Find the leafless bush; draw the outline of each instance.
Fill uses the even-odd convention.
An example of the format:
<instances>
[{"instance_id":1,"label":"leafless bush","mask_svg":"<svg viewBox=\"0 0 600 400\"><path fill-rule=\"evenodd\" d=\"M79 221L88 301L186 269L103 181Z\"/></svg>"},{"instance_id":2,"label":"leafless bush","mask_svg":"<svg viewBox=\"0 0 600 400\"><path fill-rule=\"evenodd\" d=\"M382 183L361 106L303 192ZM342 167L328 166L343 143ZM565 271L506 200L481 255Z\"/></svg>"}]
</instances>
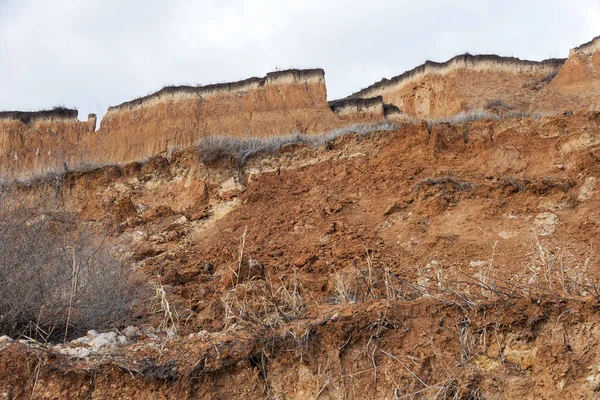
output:
<instances>
[{"instance_id":1,"label":"leafless bush","mask_svg":"<svg viewBox=\"0 0 600 400\"><path fill-rule=\"evenodd\" d=\"M396 130L400 128L400 124L393 124L386 122L363 124L354 124L350 126L337 129L324 133L307 135L299 133L261 138L257 137L241 138L217 135L203 138L197 145L199 149L201 159L205 162L213 162L225 156L236 156L238 163L243 164L249 157L262 152L266 152L273 153L279 151L283 146L293 144L306 144L318 147L322 146L341 136L349 134L364 135L377 132Z\"/></svg>"},{"instance_id":2,"label":"leafless bush","mask_svg":"<svg viewBox=\"0 0 600 400\"><path fill-rule=\"evenodd\" d=\"M248 279L236 285L230 290L223 294L221 301L225 313L224 330L228 330L234 326L241 325L252 331L259 332L264 328L275 329L301 316L305 308L297 273L295 272L291 280L287 284L280 280L279 284L274 285L270 277Z\"/></svg>"},{"instance_id":3,"label":"leafless bush","mask_svg":"<svg viewBox=\"0 0 600 400\"><path fill-rule=\"evenodd\" d=\"M133 284L124 266L110 254L109 248L102 237L85 227L74 217L65 212L53 211L40 211L36 208L9 205L5 200L0 208L0 333L16 337L24 336L45 341L63 339L93 329L105 328L121 322L127 317L133 298Z\"/></svg>"},{"instance_id":4,"label":"leafless bush","mask_svg":"<svg viewBox=\"0 0 600 400\"><path fill-rule=\"evenodd\" d=\"M416 185L414 190L418 193L422 189L426 187L449 184L454 187L455 190L462 191L471 190L474 186L470 183L461 181L457 178L450 176L434 178L427 178L422 180Z\"/></svg>"},{"instance_id":5,"label":"leafless bush","mask_svg":"<svg viewBox=\"0 0 600 400\"><path fill-rule=\"evenodd\" d=\"M452 116L428 120L428 125L430 128L435 125L446 123L453 125L458 125L470 122L482 120L486 119L496 121L508 119L531 118L537 119L553 115L548 113L521 111L511 111L505 112L500 115L492 113L491 112L479 109L474 109L476 110L464 111Z\"/></svg>"}]
</instances>

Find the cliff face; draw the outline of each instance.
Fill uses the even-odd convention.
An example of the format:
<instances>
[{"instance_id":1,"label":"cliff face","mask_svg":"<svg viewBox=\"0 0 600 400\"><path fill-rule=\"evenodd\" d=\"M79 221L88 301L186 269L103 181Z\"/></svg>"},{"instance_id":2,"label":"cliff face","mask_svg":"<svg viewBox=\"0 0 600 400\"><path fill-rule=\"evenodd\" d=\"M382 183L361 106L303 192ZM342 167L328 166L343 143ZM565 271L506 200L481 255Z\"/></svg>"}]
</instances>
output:
<instances>
[{"instance_id":1,"label":"cliff face","mask_svg":"<svg viewBox=\"0 0 600 400\"><path fill-rule=\"evenodd\" d=\"M501 116L511 112L533 111L552 112L594 110L600 109L600 37L570 51L568 60L553 59L537 62L492 55L460 55L444 63L428 62L395 78L383 80L344 99L328 102L323 69L291 70L268 73L265 77L248 79L238 82L196 87L185 86L167 87L153 94L109 108L98 131L94 133L96 118L91 114L87 122L78 122L76 110L58 109L33 113L21 112L0 112L0 176L6 179L31 177L46 173L97 165L140 161L156 155L169 155L174 150L196 145L206 136L263 137L294 133L313 134L358 123L368 123L385 121L398 122L445 117L472 110L486 110Z\"/></svg>"},{"instance_id":2,"label":"cliff face","mask_svg":"<svg viewBox=\"0 0 600 400\"><path fill-rule=\"evenodd\" d=\"M373 101L358 100L367 107L345 107L334 112L328 104L323 69L309 70L292 70L269 73L265 78L252 78L239 82L196 87L167 87L154 94L109 108L99 130L94 134L95 115L86 123L78 122L76 110L31 113L8 112L0 114L0 136L2 140L0 151L0 173L5 177L25 178L43 173L90 165L138 161L160 154L166 154L175 149L188 147L198 143L202 138L213 135L223 135L235 137L262 137L299 132L309 134L326 131L353 123L380 121L385 119L381 99Z\"/></svg>"},{"instance_id":3,"label":"cliff face","mask_svg":"<svg viewBox=\"0 0 600 400\"><path fill-rule=\"evenodd\" d=\"M100 133L90 145L101 155L109 158L102 161L120 162L137 160L168 151L171 146L178 148L187 147L198 142L201 138L212 135L224 135L237 137L254 136L261 137L284 134L293 132L312 133L323 131L339 126L340 121L327 105L324 72L320 70L292 70L267 74L266 78L252 78L238 83L215 85L203 87L178 87L166 88L153 95L110 108L102 122Z\"/></svg>"},{"instance_id":4,"label":"cliff face","mask_svg":"<svg viewBox=\"0 0 600 400\"><path fill-rule=\"evenodd\" d=\"M551 59L540 62L526 61L515 58L486 55L475 56L465 54L453 58L444 63L428 62L414 69L391 79L385 79L348 97L359 98L381 96L384 103L394 105L410 116L418 118L436 118L449 116L464 111L491 108L501 106L502 110L524 110L528 108L537 92L548 83L565 62L560 59Z\"/></svg>"},{"instance_id":5,"label":"cliff face","mask_svg":"<svg viewBox=\"0 0 600 400\"><path fill-rule=\"evenodd\" d=\"M532 104L532 109L538 111L559 111L566 110L575 111L600 109L600 35L591 41L571 50L567 60L556 76L547 87L542 90Z\"/></svg>"},{"instance_id":6,"label":"cliff face","mask_svg":"<svg viewBox=\"0 0 600 400\"><path fill-rule=\"evenodd\" d=\"M342 120L350 120L354 121L358 119L365 121L369 121L373 122L380 121L385 118L385 106L381 96L377 97L371 98L355 98L338 100L329 102L332 111Z\"/></svg>"},{"instance_id":7,"label":"cliff face","mask_svg":"<svg viewBox=\"0 0 600 400\"><path fill-rule=\"evenodd\" d=\"M94 132L96 120L95 114L90 115L87 122L80 122L77 118L77 110L61 109L37 112L0 112L0 174L5 177L19 176L24 177L35 176L67 167L76 158L74 150L78 148L79 144Z\"/></svg>"}]
</instances>

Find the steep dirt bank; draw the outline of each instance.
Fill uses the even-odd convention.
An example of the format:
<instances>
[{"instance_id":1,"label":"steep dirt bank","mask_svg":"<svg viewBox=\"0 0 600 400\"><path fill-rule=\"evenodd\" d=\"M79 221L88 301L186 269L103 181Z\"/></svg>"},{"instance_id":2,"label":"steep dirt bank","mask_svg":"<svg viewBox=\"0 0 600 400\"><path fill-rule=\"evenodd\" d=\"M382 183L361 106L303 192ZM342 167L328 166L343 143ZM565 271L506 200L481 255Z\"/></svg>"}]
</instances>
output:
<instances>
[{"instance_id":1,"label":"steep dirt bank","mask_svg":"<svg viewBox=\"0 0 600 400\"><path fill-rule=\"evenodd\" d=\"M600 37L596 37L591 41L571 50L567 60L556 76L547 87L540 91L530 108L537 111L550 111L567 109L573 111L577 111L582 109L599 111L600 107Z\"/></svg>"},{"instance_id":2,"label":"steep dirt bank","mask_svg":"<svg viewBox=\"0 0 600 400\"><path fill-rule=\"evenodd\" d=\"M600 106L600 38L596 38L571 50L567 59L551 59L537 62L493 55L459 55L443 63L428 61L421 66L390 79L384 79L348 97L352 99L381 96L384 102L395 106L410 117L428 119L444 118L463 112L482 110L501 115L529 112L554 113L585 111L597 111Z\"/></svg>"},{"instance_id":3,"label":"steep dirt bank","mask_svg":"<svg viewBox=\"0 0 600 400\"><path fill-rule=\"evenodd\" d=\"M393 78L384 79L348 97L357 98L382 96L384 102L395 106L413 118L432 119L451 116L461 112L486 109L501 113L527 110L537 93L548 84L561 68L565 60L561 59L551 59L537 62L493 55L475 55L465 54L453 58L443 63L428 61L422 65Z\"/></svg>"},{"instance_id":4,"label":"steep dirt bank","mask_svg":"<svg viewBox=\"0 0 600 400\"><path fill-rule=\"evenodd\" d=\"M399 131L342 136L319 148L299 143L254 155L241 165L236 157L215 157L193 148L145 163L108 167L84 173L71 172L52 182L7 187L4 196L17 195L21 202L42 202L76 212L83 220L109 228L121 255L150 281L159 279L177 316L168 335L154 313L142 324L156 327L115 347L79 357L78 343L46 350L12 342L0 354L4 377L0 387L10 397L63 398L69 393L73 398L232 398L455 398L591 398L600 383L597 370L598 277L596 249L599 241L597 179L600 172L600 114L590 113L539 119L484 120L462 125L403 125Z\"/></svg>"},{"instance_id":5,"label":"steep dirt bank","mask_svg":"<svg viewBox=\"0 0 600 400\"><path fill-rule=\"evenodd\" d=\"M127 162L141 160L151 156L167 152L171 146L175 149L185 148L196 143L203 137L211 135L226 135L236 137L261 137L286 134L294 132L309 133L323 132L344 125L327 104L324 70L291 70L270 73L264 78L253 78L237 83L215 85L197 88L187 87L166 88L153 95L110 108L102 123L97 145L100 154L107 154L111 162ZM383 120L383 111L378 117ZM125 142L118 140L124 138Z\"/></svg>"},{"instance_id":6,"label":"steep dirt bank","mask_svg":"<svg viewBox=\"0 0 600 400\"><path fill-rule=\"evenodd\" d=\"M86 138L94 133L96 122L96 115L90 115L87 122L80 122L77 118L77 110L60 109L38 112L0 112L0 175L3 180L18 176L36 176L47 172L62 171L71 158L73 150L77 148Z\"/></svg>"},{"instance_id":7,"label":"steep dirt bank","mask_svg":"<svg viewBox=\"0 0 600 400\"><path fill-rule=\"evenodd\" d=\"M382 99L359 100L370 104L366 110L351 104L334 112L328 104L323 69L308 70L291 70L268 73L266 77L249 79L238 82L195 87L167 87L153 94L109 108L101 123L98 131L94 132L96 117L91 114L87 123L78 122L76 110L69 110L68 117L42 119L44 112L32 113L6 112L0 114L0 176L4 179L28 179L48 173L59 173L69 170L116 163L120 164L144 160L157 155L169 156L173 151L197 144L204 138L215 135L226 135L232 137L265 137L295 133L311 134L324 132L356 123L378 122L385 121Z\"/></svg>"},{"instance_id":8,"label":"steep dirt bank","mask_svg":"<svg viewBox=\"0 0 600 400\"><path fill-rule=\"evenodd\" d=\"M539 62L492 55L459 55L443 63L429 62L391 79L385 79L344 99L327 102L324 70L319 69L279 71L237 82L196 87L188 86L166 87L153 94L110 107L97 132L93 132L96 124L96 117L91 114L87 123L79 122L75 110L68 110L63 116L45 113L0 112L0 177L5 180L38 178L42 175L105 165L142 161L157 155L169 157L174 151L196 145L208 136L250 137L268 137L293 133L316 134L358 123L419 121L444 118L449 119L462 112L486 113L503 117L539 112L543 114L597 110L600 105L600 82L598 71L600 60L599 42L597 38L570 51L568 59L550 59Z\"/></svg>"}]
</instances>

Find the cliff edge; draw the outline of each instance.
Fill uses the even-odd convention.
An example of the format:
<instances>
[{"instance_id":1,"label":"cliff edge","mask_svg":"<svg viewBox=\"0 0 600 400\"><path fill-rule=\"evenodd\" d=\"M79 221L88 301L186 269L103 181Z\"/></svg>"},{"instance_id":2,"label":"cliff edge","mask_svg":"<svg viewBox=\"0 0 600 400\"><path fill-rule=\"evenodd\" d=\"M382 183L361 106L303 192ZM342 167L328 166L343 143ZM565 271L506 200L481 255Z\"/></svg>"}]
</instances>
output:
<instances>
[{"instance_id":1,"label":"cliff edge","mask_svg":"<svg viewBox=\"0 0 600 400\"><path fill-rule=\"evenodd\" d=\"M600 35L589 42L570 50L568 59L549 85L542 90L535 99L531 107L534 111L556 111L569 110L573 112L583 110L600 110Z\"/></svg>"},{"instance_id":2,"label":"cliff edge","mask_svg":"<svg viewBox=\"0 0 600 400\"><path fill-rule=\"evenodd\" d=\"M348 98L360 98L381 96L384 102L395 106L413 118L434 118L447 117L461 112L480 109L500 108L504 111L513 110L526 110L539 90L547 85L564 64L565 59L550 59L539 62L494 55L478 55L462 54L442 63L429 61L409 71L390 79L385 79L349 96Z\"/></svg>"}]
</instances>

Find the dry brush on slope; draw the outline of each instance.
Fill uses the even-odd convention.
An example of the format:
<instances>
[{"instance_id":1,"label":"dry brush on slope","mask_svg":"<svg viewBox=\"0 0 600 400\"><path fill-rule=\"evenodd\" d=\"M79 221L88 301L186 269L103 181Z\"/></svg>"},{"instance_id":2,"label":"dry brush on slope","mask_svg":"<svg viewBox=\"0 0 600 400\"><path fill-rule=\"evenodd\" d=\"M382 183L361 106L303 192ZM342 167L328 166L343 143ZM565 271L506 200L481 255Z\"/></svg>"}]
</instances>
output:
<instances>
[{"instance_id":1,"label":"dry brush on slope","mask_svg":"<svg viewBox=\"0 0 600 400\"><path fill-rule=\"evenodd\" d=\"M91 227L85 225L72 213L44 206L29 207L2 199L0 212L0 334L18 338L26 338L43 342L54 342L70 339L91 329L103 329L121 325L130 318L132 305L138 291L134 284L134 278L129 270L111 252L108 240Z\"/></svg>"}]
</instances>

